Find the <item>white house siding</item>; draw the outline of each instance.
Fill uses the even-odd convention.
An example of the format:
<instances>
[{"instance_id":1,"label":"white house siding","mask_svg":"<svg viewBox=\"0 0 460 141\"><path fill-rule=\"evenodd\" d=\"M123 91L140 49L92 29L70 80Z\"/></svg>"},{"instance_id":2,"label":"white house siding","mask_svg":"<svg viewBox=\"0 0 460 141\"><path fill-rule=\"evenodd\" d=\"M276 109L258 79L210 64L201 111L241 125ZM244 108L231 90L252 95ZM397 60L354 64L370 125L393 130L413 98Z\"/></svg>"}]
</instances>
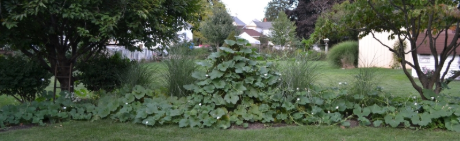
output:
<instances>
[{"instance_id":1,"label":"white house siding","mask_svg":"<svg viewBox=\"0 0 460 141\"><path fill-rule=\"evenodd\" d=\"M370 34L366 36L359 40L359 48L358 67L372 67L391 68L392 60L393 62L393 57L392 53L389 49L373 38L372 34ZM380 33L374 33L375 37L381 41L381 42L390 47L393 47L394 43L398 40L397 39L393 40L389 40L388 37L391 34L388 32L382 32ZM407 61L412 62L412 58L410 54L406 54L405 57ZM410 46L406 47L406 51L409 51L410 47L408 47ZM406 40L407 45L409 45L409 41ZM407 65L406 68L411 68L411 67Z\"/></svg>"},{"instance_id":2,"label":"white house siding","mask_svg":"<svg viewBox=\"0 0 460 141\"><path fill-rule=\"evenodd\" d=\"M435 68L435 59L433 55L418 55L419 63L421 68L426 70L427 71L434 70ZM449 71L446 77L447 78L452 75L450 72L456 70L454 71L459 71L460 69L460 56L456 56L454 59L454 60L448 70ZM444 65L441 71L441 74L443 74L446 70L448 63L452 58L454 56L449 56ZM412 75L413 77L418 78L418 75L417 75L415 70L413 68L412 70Z\"/></svg>"},{"instance_id":3,"label":"white house siding","mask_svg":"<svg viewBox=\"0 0 460 141\"><path fill-rule=\"evenodd\" d=\"M240 33L239 37L245 39L249 41L249 43L254 44L260 44L260 41L252 37L248 34L245 32L241 34Z\"/></svg>"}]
</instances>

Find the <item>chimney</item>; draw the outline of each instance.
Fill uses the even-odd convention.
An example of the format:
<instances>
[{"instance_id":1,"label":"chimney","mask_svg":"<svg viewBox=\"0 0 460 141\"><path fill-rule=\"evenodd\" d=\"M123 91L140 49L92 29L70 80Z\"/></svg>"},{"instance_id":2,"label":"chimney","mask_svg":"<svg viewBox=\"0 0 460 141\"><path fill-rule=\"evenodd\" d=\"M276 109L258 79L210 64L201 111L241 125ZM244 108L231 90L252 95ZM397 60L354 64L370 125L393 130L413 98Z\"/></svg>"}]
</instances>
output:
<instances>
[{"instance_id":1,"label":"chimney","mask_svg":"<svg viewBox=\"0 0 460 141\"><path fill-rule=\"evenodd\" d=\"M267 22L266 18L264 18L264 22Z\"/></svg>"}]
</instances>

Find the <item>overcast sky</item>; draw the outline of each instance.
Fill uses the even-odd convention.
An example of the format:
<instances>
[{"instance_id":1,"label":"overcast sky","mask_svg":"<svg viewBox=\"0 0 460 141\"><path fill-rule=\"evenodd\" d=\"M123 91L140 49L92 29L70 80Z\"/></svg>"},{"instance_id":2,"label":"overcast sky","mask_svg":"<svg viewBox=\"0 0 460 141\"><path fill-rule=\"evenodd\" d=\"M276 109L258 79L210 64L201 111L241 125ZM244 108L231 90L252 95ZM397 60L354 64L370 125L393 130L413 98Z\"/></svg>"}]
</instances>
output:
<instances>
[{"instance_id":1,"label":"overcast sky","mask_svg":"<svg viewBox=\"0 0 460 141\"><path fill-rule=\"evenodd\" d=\"M247 24L253 20L253 19L257 19L259 20L263 19L264 15L265 8L270 0L222 0L222 1L226 6L227 10L229 10L230 14L230 15L235 16L237 13L237 17Z\"/></svg>"}]
</instances>

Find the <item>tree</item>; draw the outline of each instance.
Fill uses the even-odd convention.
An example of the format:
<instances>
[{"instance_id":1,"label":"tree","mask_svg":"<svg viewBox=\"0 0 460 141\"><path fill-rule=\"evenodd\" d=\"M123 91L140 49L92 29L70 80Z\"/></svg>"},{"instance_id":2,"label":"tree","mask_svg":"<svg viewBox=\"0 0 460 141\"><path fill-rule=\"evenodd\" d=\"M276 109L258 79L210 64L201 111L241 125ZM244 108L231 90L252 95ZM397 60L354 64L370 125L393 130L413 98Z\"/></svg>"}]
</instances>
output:
<instances>
[{"instance_id":1,"label":"tree","mask_svg":"<svg viewBox=\"0 0 460 141\"><path fill-rule=\"evenodd\" d=\"M330 40L328 45L332 45L345 40L358 40L359 31L342 27L344 21L342 19L345 15L353 14L353 11L346 10L346 6L350 5L350 1L345 1L340 4L334 4L333 7L327 10L320 15L316 21L314 32L310 36L306 41L305 39L301 42L305 43L305 47L309 48L315 44L321 42L325 38L331 39Z\"/></svg>"},{"instance_id":2,"label":"tree","mask_svg":"<svg viewBox=\"0 0 460 141\"><path fill-rule=\"evenodd\" d=\"M216 48L222 46L224 42L224 41L232 31L236 31L236 27L231 23L233 23L233 19L232 18L227 12L224 8L214 8L213 11L213 15L208 18L203 24L201 24L200 30L203 35L208 41L209 42L213 44L213 50L216 50Z\"/></svg>"},{"instance_id":3,"label":"tree","mask_svg":"<svg viewBox=\"0 0 460 141\"><path fill-rule=\"evenodd\" d=\"M290 21L285 13L281 11L279 11L278 17L272 24L271 32L269 36L270 41L272 41L275 45L279 45L282 47L288 46L291 47L295 45L298 40L296 37L296 28L295 23Z\"/></svg>"},{"instance_id":4,"label":"tree","mask_svg":"<svg viewBox=\"0 0 460 141\"><path fill-rule=\"evenodd\" d=\"M146 48L151 48L159 44L165 44L172 40L176 37L176 32L186 25L186 22L194 23L198 18L198 13L202 7L199 4L199 0L169 0L165 1L151 0L133 0L129 1L121 0L101 0L67 1L55 0L33 1L1 0L0 9L0 17L1 25L0 46L3 44L9 44L14 50L19 50L30 58L34 57L50 72L59 76L68 76L70 72L70 66L75 66L76 60L79 59L87 60L105 49L106 45L109 40L115 40L118 45L123 46L131 50L135 50L139 48L133 45L137 42L144 42ZM63 90L73 90L67 87L69 83L67 78L58 78ZM77 78L72 77L70 87ZM56 65L60 68L55 72Z\"/></svg>"},{"instance_id":5,"label":"tree","mask_svg":"<svg viewBox=\"0 0 460 141\"><path fill-rule=\"evenodd\" d=\"M360 36L371 35L378 41L392 52L396 54L400 59L401 66L405 74L409 79L412 85L419 93L423 99L429 99L439 93L455 78L460 76L460 72L455 72L452 77L447 77L448 71L442 71L441 68L445 67L449 68L453 62L454 58L448 58L449 56L457 54L458 47L460 43L458 42L459 32L454 32L454 34L448 34L448 30L459 31L460 21L460 12L457 8L457 2L450 0L386 0L380 1L356 0L354 3L347 6L348 10L355 12L344 17L345 22L344 26L348 28L358 27L361 32ZM422 43L428 44L430 52L434 57L435 68L432 73L424 73L419 62L417 49ZM405 52L401 46L397 51L389 45L382 43L379 39L374 36L374 32L382 32L384 31L393 33L387 38L395 39L401 43L398 44L403 45L404 40L408 40L410 51ZM411 66L415 71L419 77L420 85L416 83L416 81L411 75L406 65ZM405 54L411 54L412 60L405 59ZM446 39L437 39L441 34L445 35ZM435 48L442 48L440 51ZM439 42L443 44L439 47L439 43Z\"/></svg>"},{"instance_id":6,"label":"tree","mask_svg":"<svg viewBox=\"0 0 460 141\"><path fill-rule=\"evenodd\" d=\"M265 19L268 21L273 21L278 18L278 14L280 11L284 11L283 12L293 6L296 1L297 0L273 0L269 2L265 8L265 15L264 19Z\"/></svg>"},{"instance_id":7,"label":"tree","mask_svg":"<svg viewBox=\"0 0 460 141\"><path fill-rule=\"evenodd\" d=\"M286 13L291 20L296 22L297 30L296 28L297 33L297 37L302 38L308 38L315 28L315 24L318 17L319 17L321 13L332 7L334 4L342 2L346 0L298 0L298 4L297 5L294 9L290 10L286 10Z\"/></svg>"},{"instance_id":8,"label":"tree","mask_svg":"<svg viewBox=\"0 0 460 141\"><path fill-rule=\"evenodd\" d=\"M224 8L225 10L225 6L221 1L217 0L201 0L200 2L200 6L201 4L203 8L201 12L199 12L199 23L198 23L195 25L192 26L196 27L193 31L193 38L195 41L196 45L202 44L203 43L207 41L206 39L201 32L199 28L200 23L202 23L210 17L213 13L213 9L216 8Z\"/></svg>"}]
</instances>

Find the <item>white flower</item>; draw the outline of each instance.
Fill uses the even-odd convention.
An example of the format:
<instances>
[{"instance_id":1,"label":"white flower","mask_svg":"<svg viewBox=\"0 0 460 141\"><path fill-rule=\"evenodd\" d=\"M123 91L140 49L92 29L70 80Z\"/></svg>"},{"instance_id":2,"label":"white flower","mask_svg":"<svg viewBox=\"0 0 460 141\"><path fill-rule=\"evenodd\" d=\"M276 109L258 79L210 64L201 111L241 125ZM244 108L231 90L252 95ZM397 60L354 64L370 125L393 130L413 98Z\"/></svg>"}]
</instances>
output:
<instances>
[{"instance_id":1,"label":"white flower","mask_svg":"<svg viewBox=\"0 0 460 141\"><path fill-rule=\"evenodd\" d=\"M312 112L311 114L313 115L315 113Z\"/></svg>"},{"instance_id":2,"label":"white flower","mask_svg":"<svg viewBox=\"0 0 460 141\"><path fill-rule=\"evenodd\" d=\"M300 88L297 88L297 92L299 89Z\"/></svg>"},{"instance_id":3,"label":"white flower","mask_svg":"<svg viewBox=\"0 0 460 141\"><path fill-rule=\"evenodd\" d=\"M434 100L434 97L431 97L432 100Z\"/></svg>"},{"instance_id":4,"label":"white flower","mask_svg":"<svg viewBox=\"0 0 460 141\"><path fill-rule=\"evenodd\" d=\"M210 75L206 74L206 78L207 77Z\"/></svg>"},{"instance_id":5,"label":"white flower","mask_svg":"<svg viewBox=\"0 0 460 141\"><path fill-rule=\"evenodd\" d=\"M128 103L124 103L127 105L128 105Z\"/></svg>"},{"instance_id":6,"label":"white flower","mask_svg":"<svg viewBox=\"0 0 460 141\"><path fill-rule=\"evenodd\" d=\"M327 112L330 113L330 111Z\"/></svg>"},{"instance_id":7,"label":"white flower","mask_svg":"<svg viewBox=\"0 0 460 141\"><path fill-rule=\"evenodd\" d=\"M44 77L43 79L42 77L41 81L45 81Z\"/></svg>"},{"instance_id":8,"label":"white flower","mask_svg":"<svg viewBox=\"0 0 460 141\"><path fill-rule=\"evenodd\" d=\"M418 113L418 111L415 112Z\"/></svg>"},{"instance_id":9,"label":"white flower","mask_svg":"<svg viewBox=\"0 0 460 141\"><path fill-rule=\"evenodd\" d=\"M199 103L199 107L200 106L203 104Z\"/></svg>"},{"instance_id":10,"label":"white flower","mask_svg":"<svg viewBox=\"0 0 460 141\"><path fill-rule=\"evenodd\" d=\"M340 106L336 106L336 109L340 108L338 107Z\"/></svg>"},{"instance_id":11,"label":"white flower","mask_svg":"<svg viewBox=\"0 0 460 141\"><path fill-rule=\"evenodd\" d=\"M342 82L339 82L339 85L342 85Z\"/></svg>"},{"instance_id":12,"label":"white flower","mask_svg":"<svg viewBox=\"0 0 460 141\"><path fill-rule=\"evenodd\" d=\"M66 108L67 107L63 107L64 111Z\"/></svg>"},{"instance_id":13,"label":"white flower","mask_svg":"<svg viewBox=\"0 0 460 141\"><path fill-rule=\"evenodd\" d=\"M297 101L301 100L299 99L301 98L297 98Z\"/></svg>"},{"instance_id":14,"label":"white flower","mask_svg":"<svg viewBox=\"0 0 460 141\"><path fill-rule=\"evenodd\" d=\"M148 124L148 121L146 121L145 124Z\"/></svg>"},{"instance_id":15,"label":"white flower","mask_svg":"<svg viewBox=\"0 0 460 141\"><path fill-rule=\"evenodd\" d=\"M219 116L215 119L220 119L222 117Z\"/></svg>"},{"instance_id":16,"label":"white flower","mask_svg":"<svg viewBox=\"0 0 460 141\"><path fill-rule=\"evenodd\" d=\"M278 80L281 81L281 79Z\"/></svg>"},{"instance_id":17,"label":"white flower","mask_svg":"<svg viewBox=\"0 0 460 141\"><path fill-rule=\"evenodd\" d=\"M413 96L413 99L416 99L416 96Z\"/></svg>"},{"instance_id":18,"label":"white flower","mask_svg":"<svg viewBox=\"0 0 460 141\"><path fill-rule=\"evenodd\" d=\"M264 74L264 76L267 76L267 74Z\"/></svg>"},{"instance_id":19,"label":"white flower","mask_svg":"<svg viewBox=\"0 0 460 141\"><path fill-rule=\"evenodd\" d=\"M417 103L414 103L414 105L417 105Z\"/></svg>"}]
</instances>

